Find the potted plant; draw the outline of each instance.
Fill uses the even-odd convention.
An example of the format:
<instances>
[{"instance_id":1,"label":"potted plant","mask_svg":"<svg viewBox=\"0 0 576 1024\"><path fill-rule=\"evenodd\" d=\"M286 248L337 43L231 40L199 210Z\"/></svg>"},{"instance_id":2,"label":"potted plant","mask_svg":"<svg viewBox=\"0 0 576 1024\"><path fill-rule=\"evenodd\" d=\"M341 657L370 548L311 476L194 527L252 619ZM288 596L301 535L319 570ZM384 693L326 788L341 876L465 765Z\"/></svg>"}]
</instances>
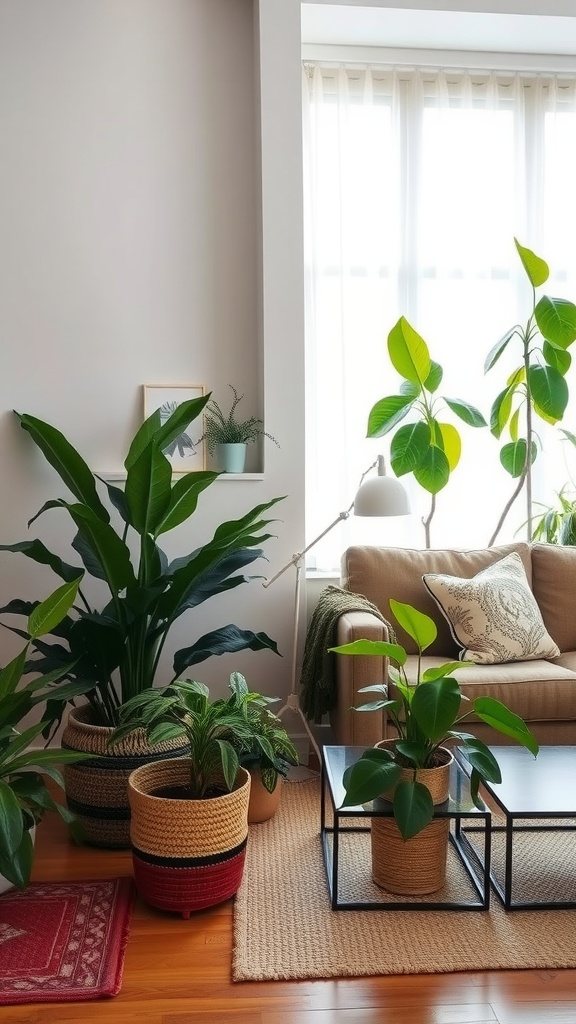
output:
<instances>
[{"instance_id":1,"label":"potted plant","mask_svg":"<svg viewBox=\"0 0 576 1024\"><path fill-rule=\"evenodd\" d=\"M361 711L386 709L398 736L366 750L357 762L344 772L343 781L346 795L342 806L355 806L384 796L392 802L393 819L372 818L372 859L374 881L395 893L425 893L441 888L445 875L448 819L434 819L434 805L447 799L451 752L444 744L457 743L470 768L471 799L478 805L481 781L500 782L502 776L496 759L486 743L459 728L472 713L498 731L525 746L536 756L539 745L523 720L496 699L485 696L475 698L469 710L461 714L463 695L452 672L471 662L455 661L421 671L420 662L423 653L436 638L437 629L433 619L409 605L391 599L391 610L398 623L416 643L419 657L416 681L409 681L403 667L408 655L403 645L386 641L359 640L330 649L339 655L371 655L392 660L397 667L389 667L388 674L394 685L393 694L384 683L365 687L361 691L379 693L380 697L354 710ZM413 888L408 857L414 851L421 865L424 847L426 859L433 860L425 844L435 832L437 841L436 861L430 872L432 888ZM399 868L394 877L389 874L391 865ZM388 844L383 857L380 853L383 840Z\"/></svg>"},{"instance_id":2,"label":"potted plant","mask_svg":"<svg viewBox=\"0 0 576 1024\"><path fill-rule=\"evenodd\" d=\"M151 743L172 737L186 736L189 751L185 757L149 763L134 770L128 780L131 820L130 830L135 878L139 893L145 901L161 909L175 910L187 918L191 911L205 908L226 900L236 892L241 882L248 831L248 810L250 790L250 773L240 763L239 750L249 749L253 742L253 716L247 712L247 701L238 694L239 676L232 673L229 697L211 700L208 688L202 682L178 680L163 689L149 689L131 699L120 711L121 725L115 733L114 739L123 739L136 727L144 727ZM266 699L254 693L249 699L262 706Z\"/></svg>"},{"instance_id":3,"label":"potted plant","mask_svg":"<svg viewBox=\"0 0 576 1024\"><path fill-rule=\"evenodd\" d=\"M57 428L28 414L16 415L74 498L48 500L30 523L51 509L64 510L77 529L71 547L82 563L79 568L64 561L38 538L1 546L0 550L20 552L39 563L48 565L66 582L83 572L106 585L110 599L100 608L81 587L75 607L52 632L53 643L33 639L39 672L48 672L65 667L66 690L60 681L53 684L45 722L58 723L71 696L85 693L87 704L70 711L62 745L98 755L90 765L75 764L65 770L68 803L82 819L88 843L120 847L129 845L129 811L126 783L129 772L141 761L185 752L180 740L170 739L151 751L142 734L131 736L123 750L109 751L108 740L119 719L120 707L134 696L150 688L156 680L161 653L174 622L208 599L252 580L242 571L263 554L258 545L267 539L265 512L280 499L276 498L255 507L238 519L217 525L212 539L170 562L158 544L160 537L191 519L203 491L214 483L218 473L194 471L173 481L171 465L164 452L185 427L202 412L210 396L185 401L162 423L159 409L144 421L132 440L125 461L126 481L123 489L95 476L77 451ZM173 655L173 679L211 656L248 649L277 651L276 643L265 634L229 624L210 631ZM14 599L1 611L28 615L34 604ZM107 503L100 499L98 483L107 488Z\"/></svg>"},{"instance_id":4,"label":"potted plant","mask_svg":"<svg viewBox=\"0 0 576 1024\"><path fill-rule=\"evenodd\" d=\"M241 473L244 469L247 444L256 442L261 435L267 437L279 447L277 440L263 429L263 422L260 418L252 417L242 420L235 418L238 405L243 398L232 385L228 385L233 392L233 400L229 412L225 414L219 404L213 399L208 402L204 418L204 433L197 443L205 440L209 455L215 455L220 469L225 472Z\"/></svg>"},{"instance_id":5,"label":"potted plant","mask_svg":"<svg viewBox=\"0 0 576 1024\"><path fill-rule=\"evenodd\" d=\"M250 738L238 743L240 763L249 770L252 778L248 814L249 824L262 822L272 817L277 811L281 795L280 777L286 777L289 767L299 764L298 752L280 720L267 706L278 699L263 697L248 690L247 682L240 673L234 673L231 679L231 686L238 705L244 712L250 723Z\"/></svg>"},{"instance_id":6,"label":"potted plant","mask_svg":"<svg viewBox=\"0 0 576 1024\"><path fill-rule=\"evenodd\" d=\"M79 577L59 588L32 611L27 622L28 639L23 650L0 671L0 893L13 885L24 889L29 883L33 862L35 829L48 809L55 809L69 826L72 834L79 838L80 834L73 815L53 798L46 784L47 776L62 787L63 780L58 767L63 763L73 761L82 755L57 748L37 749L31 747L44 727L42 721L21 730L21 723L33 708L48 700L50 696L49 686L60 674L40 675L22 684L22 678L28 672L27 657L31 643L56 627L73 603L80 581Z\"/></svg>"}]
</instances>

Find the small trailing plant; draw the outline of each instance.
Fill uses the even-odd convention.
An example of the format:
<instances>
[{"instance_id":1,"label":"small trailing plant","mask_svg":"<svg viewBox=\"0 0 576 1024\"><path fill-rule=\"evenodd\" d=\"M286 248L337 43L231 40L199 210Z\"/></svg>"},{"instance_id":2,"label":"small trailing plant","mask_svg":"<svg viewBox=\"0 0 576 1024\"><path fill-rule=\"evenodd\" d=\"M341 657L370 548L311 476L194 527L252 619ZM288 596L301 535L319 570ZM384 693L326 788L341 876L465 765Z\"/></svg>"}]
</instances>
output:
<instances>
[{"instance_id":1,"label":"small trailing plant","mask_svg":"<svg viewBox=\"0 0 576 1024\"><path fill-rule=\"evenodd\" d=\"M46 633L57 628L76 598L80 577L60 587L34 608L27 621L27 641L22 651L0 671L0 873L14 885L23 889L29 883L33 863L34 847L30 831L42 818L47 810L56 810L69 827L74 838L82 838L79 826L70 812L53 798L45 783L47 776L63 789L63 779L58 767L63 763L76 761L86 755L58 748L36 749L32 745L44 728L41 722L20 731L20 723L33 708L50 700L51 685L64 674L65 669L40 675L22 684L23 676L35 668L27 662L30 645Z\"/></svg>"},{"instance_id":2,"label":"small trailing plant","mask_svg":"<svg viewBox=\"0 0 576 1024\"><path fill-rule=\"evenodd\" d=\"M501 447L500 460L503 467L517 483L503 511L488 544L494 543L514 502L524 488L526 499L526 523L529 540L533 534L532 468L542 445L534 428L534 418L538 417L546 423L555 424L562 420L570 399L566 375L573 360L567 348L576 340L576 305L569 301L544 295L537 299L536 290L549 279L549 267L545 261L514 239L519 257L532 289L532 307L525 326L517 323L495 344L485 360L485 372L490 371L515 338L520 344L520 361L493 402L490 417L490 431L499 440L507 429L510 438Z\"/></svg>"},{"instance_id":3,"label":"small trailing plant","mask_svg":"<svg viewBox=\"0 0 576 1024\"><path fill-rule=\"evenodd\" d=\"M536 740L522 719L497 700L486 696L476 698L467 712L461 714L461 702L466 699L451 672L471 663L464 661L450 662L421 671L421 656L437 636L437 627L430 617L407 604L391 600L390 607L395 618L416 644L418 649L418 666L416 683L409 682L404 667L408 656L404 647L396 643L363 639L330 649L339 655L369 655L388 658L396 665L388 667L388 675L394 684L397 695L390 696L388 685L379 684L363 687L361 692L379 693L379 698L354 709L359 712L385 709L399 736L390 748L373 747L366 750L357 762L346 769L343 778L346 795L342 806L356 806L375 799L394 787L393 815L402 837L406 840L418 834L432 820L434 809L429 789L415 778L417 769L436 767L439 748L448 741L460 743L460 750L471 766L471 797L476 804L481 781L501 782L500 768L494 755L485 743L470 733L460 731L459 727L472 713L496 730L522 744L536 756L539 748ZM413 779L400 781L403 767L413 771Z\"/></svg>"},{"instance_id":4,"label":"small trailing plant","mask_svg":"<svg viewBox=\"0 0 576 1024\"><path fill-rule=\"evenodd\" d=\"M213 455L217 444L254 443L261 435L270 439L279 447L278 441L269 433L263 429L263 421L259 418L253 417L243 420L236 419L237 408L243 398L232 385L227 385L231 388L233 395L233 400L229 411L226 415L219 404L214 399L208 402L204 416L204 432L198 443L205 439L209 453Z\"/></svg>"},{"instance_id":5,"label":"small trailing plant","mask_svg":"<svg viewBox=\"0 0 576 1024\"><path fill-rule=\"evenodd\" d=\"M219 792L232 792L243 753L253 750L260 735L260 717L253 709L263 710L271 698L249 691L244 677L239 673L232 673L229 681L230 697L211 701L208 687L202 682L187 680L177 680L164 689L150 689L134 697L120 709L120 725L112 736L111 746L141 726L146 730L149 742L153 744L185 735L189 745L189 790L186 795L193 799L211 798Z\"/></svg>"},{"instance_id":6,"label":"small trailing plant","mask_svg":"<svg viewBox=\"0 0 576 1024\"><path fill-rule=\"evenodd\" d=\"M397 477L412 473L418 484L432 496L430 512L423 520L426 547L430 548L430 526L436 507L436 496L447 484L461 457L461 440L459 432L455 426L441 418L440 403L444 403L461 421L472 427L485 427L487 423L479 410L461 399L436 395L443 376L442 366L431 359L427 344L404 317L400 318L388 335L388 351L391 363L403 379L398 393L380 399L370 410L366 437L377 438L392 432L410 413L413 421L399 427L392 436L390 447L391 468Z\"/></svg>"}]
</instances>

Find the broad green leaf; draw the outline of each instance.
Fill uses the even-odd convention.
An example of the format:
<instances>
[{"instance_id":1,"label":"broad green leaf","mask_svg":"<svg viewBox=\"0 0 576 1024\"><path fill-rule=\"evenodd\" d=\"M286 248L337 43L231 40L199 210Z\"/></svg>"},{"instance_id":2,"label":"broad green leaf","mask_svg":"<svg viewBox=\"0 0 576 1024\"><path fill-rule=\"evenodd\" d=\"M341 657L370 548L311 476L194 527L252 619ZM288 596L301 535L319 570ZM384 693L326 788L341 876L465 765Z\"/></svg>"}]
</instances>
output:
<instances>
[{"instance_id":1,"label":"broad green leaf","mask_svg":"<svg viewBox=\"0 0 576 1024\"><path fill-rule=\"evenodd\" d=\"M531 283L534 288L538 287L545 283L549 276L549 268L546 262L535 254L533 251L521 245L515 237L514 242L524 268Z\"/></svg>"},{"instance_id":2,"label":"broad green leaf","mask_svg":"<svg viewBox=\"0 0 576 1024\"><path fill-rule=\"evenodd\" d=\"M408 781L400 781L396 786L393 803L395 821L403 838L407 840L413 837L429 824L433 817L434 809L432 798L429 789L420 782Z\"/></svg>"},{"instance_id":3,"label":"broad green leaf","mask_svg":"<svg viewBox=\"0 0 576 1024\"><path fill-rule=\"evenodd\" d=\"M2 851L9 857L14 854L20 845L23 833L22 813L20 805L9 784L0 778L0 835L2 839Z\"/></svg>"},{"instance_id":4,"label":"broad green leaf","mask_svg":"<svg viewBox=\"0 0 576 1024\"><path fill-rule=\"evenodd\" d=\"M44 564L49 566L59 576L66 581L70 581L78 577L81 573L81 569L64 562L56 555L49 551L39 539L21 542L10 545L0 545L0 551L9 551L22 553L33 560L38 564Z\"/></svg>"},{"instance_id":5,"label":"broad green leaf","mask_svg":"<svg viewBox=\"0 0 576 1024\"><path fill-rule=\"evenodd\" d=\"M536 414L540 418L551 425L555 425L558 421L555 417L551 416L541 409L535 401L533 401L533 409Z\"/></svg>"},{"instance_id":6,"label":"broad green leaf","mask_svg":"<svg viewBox=\"0 0 576 1024\"><path fill-rule=\"evenodd\" d=\"M40 637L51 632L61 621L66 615L74 603L82 576L78 576L78 578L57 588L52 594L38 605L32 612L28 621L28 631L32 638Z\"/></svg>"},{"instance_id":7,"label":"broad green leaf","mask_svg":"<svg viewBox=\"0 0 576 1024\"><path fill-rule=\"evenodd\" d=\"M239 765L239 760L238 755L231 743L225 740L217 739L217 743L220 750L222 769L225 782L229 791L231 791L234 785L238 771Z\"/></svg>"},{"instance_id":8,"label":"broad green leaf","mask_svg":"<svg viewBox=\"0 0 576 1024\"><path fill-rule=\"evenodd\" d=\"M486 358L484 365L484 373L488 372L493 367L505 350L512 337L517 333L519 327L514 327L503 336L493 347Z\"/></svg>"},{"instance_id":9,"label":"broad green leaf","mask_svg":"<svg viewBox=\"0 0 576 1024\"><path fill-rule=\"evenodd\" d=\"M29 831L24 830L18 848L10 856L0 855L0 873L19 889L24 889L30 881L34 852L33 844Z\"/></svg>"},{"instance_id":10,"label":"broad green leaf","mask_svg":"<svg viewBox=\"0 0 576 1024\"><path fill-rule=\"evenodd\" d=\"M366 436L370 438L383 436L404 419L414 403L414 396L402 395L385 397L377 402L370 411L368 419L367 432Z\"/></svg>"},{"instance_id":11,"label":"broad green leaf","mask_svg":"<svg viewBox=\"0 0 576 1024\"><path fill-rule=\"evenodd\" d=\"M144 421L133 438L127 455L124 464L125 469L128 471L141 455L146 448L151 444L157 435L161 425L160 409L157 409Z\"/></svg>"},{"instance_id":12,"label":"broad green leaf","mask_svg":"<svg viewBox=\"0 0 576 1024\"><path fill-rule=\"evenodd\" d=\"M131 562L129 549L111 526L95 517L88 508L82 505L68 505L68 510L77 527L93 549L103 566L111 591L116 594L136 582Z\"/></svg>"},{"instance_id":13,"label":"broad green leaf","mask_svg":"<svg viewBox=\"0 0 576 1024\"><path fill-rule=\"evenodd\" d=\"M422 462L414 471L414 476L418 483L427 491L432 494L436 494L448 483L450 472L449 462L444 452L439 448L435 446L431 446Z\"/></svg>"},{"instance_id":14,"label":"broad green leaf","mask_svg":"<svg viewBox=\"0 0 576 1024\"><path fill-rule=\"evenodd\" d=\"M408 380L422 385L428 377L431 369L431 363L428 348L425 342L404 317L400 318L388 335L388 352L393 366L402 377Z\"/></svg>"},{"instance_id":15,"label":"broad green leaf","mask_svg":"<svg viewBox=\"0 0 576 1024\"><path fill-rule=\"evenodd\" d=\"M468 425L474 427L483 427L487 426L487 422L481 412L475 407L467 403L460 399L455 399L444 397L444 400L450 409L464 422Z\"/></svg>"},{"instance_id":16,"label":"broad green leaf","mask_svg":"<svg viewBox=\"0 0 576 1024\"><path fill-rule=\"evenodd\" d=\"M514 388L506 387L496 398L492 406L490 417L490 431L496 438L500 437L507 423L512 411L512 401L514 393Z\"/></svg>"},{"instance_id":17,"label":"broad green leaf","mask_svg":"<svg viewBox=\"0 0 576 1024\"><path fill-rule=\"evenodd\" d=\"M241 629L232 623L204 635L190 647L181 649L175 652L173 662L173 668L176 676L181 675L187 668L200 663L211 657L247 650L255 651L264 650L270 650L279 655L276 642L263 632L256 633L250 630Z\"/></svg>"},{"instance_id":18,"label":"broad green leaf","mask_svg":"<svg viewBox=\"0 0 576 1024\"><path fill-rule=\"evenodd\" d=\"M505 470L514 478L520 477L524 469L526 462L527 445L525 439L520 439L517 441L511 442L503 446L500 452L500 461ZM535 442L532 442L531 464L533 464L537 455L537 448Z\"/></svg>"},{"instance_id":19,"label":"broad green leaf","mask_svg":"<svg viewBox=\"0 0 576 1024\"><path fill-rule=\"evenodd\" d=\"M358 806L375 799L395 785L401 776L401 768L386 757L376 759L372 756L362 757L362 758L344 772L343 781L346 795L341 807Z\"/></svg>"},{"instance_id":20,"label":"broad green leaf","mask_svg":"<svg viewBox=\"0 0 576 1024\"><path fill-rule=\"evenodd\" d=\"M422 681L431 681L443 678L451 673L460 669L464 666L473 663L465 661L451 661L439 666L432 667L425 670L422 675Z\"/></svg>"},{"instance_id":21,"label":"broad green leaf","mask_svg":"<svg viewBox=\"0 0 576 1024\"><path fill-rule=\"evenodd\" d=\"M576 305L567 300L543 296L536 305L534 312L535 318L539 329L544 338L562 348L567 348L576 338Z\"/></svg>"},{"instance_id":22,"label":"broad green leaf","mask_svg":"<svg viewBox=\"0 0 576 1024\"><path fill-rule=\"evenodd\" d=\"M517 441L519 436L519 423L520 409L516 409L516 410L512 415L509 422L509 430L510 436L512 441Z\"/></svg>"},{"instance_id":23,"label":"broad green leaf","mask_svg":"<svg viewBox=\"0 0 576 1024\"><path fill-rule=\"evenodd\" d=\"M433 620L427 615L408 604L400 602L391 598L389 603L392 613L399 624L416 643L421 650L425 650L437 638L437 628Z\"/></svg>"},{"instance_id":24,"label":"broad green leaf","mask_svg":"<svg viewBox=\"0 0 576 1024\"><path fill-rule=\"evenodd\" d=\"M217 478L218 474L214 472L190 472L176 481L172 488L168 505L156 526L154 532L155 537L168 532L187 520L195 511L200 493L205 489Z\"/></svg>"},{"instance_id":25,"label":"broad green leaf","mask_svg":"<svg viewBox=\"0 0 576 1024\"><path fill-rule=\"evenodd\" d=\"M437 390L441 383L443 376L443 370L440 364L432 360L430 361L430 371L424 383L424 387L428 392L433 393Z\"/></svg>"},{"instance_id":26,"label":"broad green leaf","mask_svg":"<svg viewBox=\"0 0 576 1024\"><path fill-rule=\"evenodd\" d=\"M498 731L512 738L523 745L536 756L540 746L524 721L499 701L494 698L486 697L479 697L474 702L474 710L480 719Z\"/></svg>"},{"instance_id":27,"label":"broad green leaf","mask_svg":"<svg viewBox=\"0 0 576 1024\"><path fill-rule=\"evenodd\" d=\"M175 410L160 428L154 440L156 446L163 451L185 430L198 418L210 400L211 395L191 399L179 404Z\"/></svg>"},{"instance_id":28,"label":"broad green leaf","mask_svg":"<svg viewBox=\"0 0 576 1024\"><path fill-rule=\"evenodd\" d=\"M127 471L125 494L132 525L141 536L153 534L158 523L164 514L170 501L171 490L172 468L168 459L155 445L148 445Z\"/></svg>"},{"instance_id":29,"label":"broad green leaf","mask_svg":"<svg viewBox=\"0 0 576 1024\"><path fill-rule=\"evenodd\" d=\"M569 395L568 386L563 376L551 366L530 366L528 373L528 380L534 403L554 422L561 420L567 406Z\"/></svg>"},{"instance_id":30,"label":"broad green leaf","mask_svg":"<svg viewBox=\"0 0 576 1024\"><path fill-rule=\"evenodd\" d=\"M102 522L109 522L109 514L97 494L94 476L83 459L61 432L49 424L30 415L16 413L23 428L28 432L47 460L57 472L64 483L78 500L89 508Z\"/></svg>"},{"instance_id":31,"label":"broad green leaf","mask_svg":"<svg viewBox=\"0 0 576 1024\"><path fill-rule=\"evenodd\" d=\"M523 382L526 378L526 370L523 364L512 371L507 380L507 386L515 390L519 384Z\"/></svg>"},{"instance_id":32,"label":"broad green leaf","mask_svg":"<svg viewBox=\"0 0 576 1024\"><path fill-rule=\"evenodd\" d=\"M452 424L439 422L438 425L441 433L443 449L448 460L449 467L451 472L455 469L459 462L462 448L461 439L458 430Z\"/></svg>"},{"instance_id":33,"label":"broad green leaf","mask_svg":"<svg viewBox=\"0 0 576 1024\"><path fill-rule=\"evenodd\" d=\"M401 476L414 470L425 457L430 445L430 429L425 422L420 421L400 427L392 439L390 446L390 460L392 469L396 476Z\"/></svg>"},{"instance_id":34,"label":"broad green leaf","mask_svg":"<svg viewBox=\"0 0 576 1024\"><path fill-rule=\"evenodd\" d=\"M340 654L351 655L368 655L382 657L389 657L401 665L405 664L407 656L406 652L402 646L397 644L386 641L374 641L365 639L361 639L344 645L329 648L329 651Z\"/></svg>"},{"instance_id":35,"label":"broad green leaf","mask_svg":"<svg viewBox=\"0 0 576 1024\"><path fill-rule=\"evenodd\" d=\"M414 382L404 379L400 385L399 392L401 396L408 396L414 399L418 398L422 391L422 388L419 383Z\"/></svg>"},{"instance_id":36,"label":"broad green leaf","mask_svg":"<svg viewBox=\"0 0 576 1024\"><path fill-rule=\"evenodd\" d=\"M570 368L572 362L572 358L569 352L562 348L558 348L546 340L544 340L542 350L543 356L547 364L551 366L555 369L564 377Z\"/></svg>"},{"instance_id":37,"label":"broad green leaf","mask_svg":"<svg viewBox=\"0 0 576 1024\"><path fill-rule=\"evenodd\" d=\"M463 755L476 770L483 780L494 783L499 783L502 781L500 768L494 755L484 742L469 734L465 734L465 739L460 748Z\"/></svg>"},{"instance_id":38,"label":"broad green leaf","mask_svg":"<svg viewBox=\"0 0 576 1024\"><path fill-rule=\"evenodd\" d=\"M14 693L24 672L28 650L27 646L0 671L0 701L2 701L9 695Z\"/></svg>"},{"instance_id":39,"label":"broad green leaf","mask_svg":"<svg viewBox=\"0 0 576 1024\"><path fill-rule=\"evenodd\" d=\"M439 742L445 738L447 733L452 727L459 713L461 700L461 693L460 688L456 680L450 677L445 677L417 687L412 700L411 712L425 737L435 743Z\"/></svg>"}]
</instances>

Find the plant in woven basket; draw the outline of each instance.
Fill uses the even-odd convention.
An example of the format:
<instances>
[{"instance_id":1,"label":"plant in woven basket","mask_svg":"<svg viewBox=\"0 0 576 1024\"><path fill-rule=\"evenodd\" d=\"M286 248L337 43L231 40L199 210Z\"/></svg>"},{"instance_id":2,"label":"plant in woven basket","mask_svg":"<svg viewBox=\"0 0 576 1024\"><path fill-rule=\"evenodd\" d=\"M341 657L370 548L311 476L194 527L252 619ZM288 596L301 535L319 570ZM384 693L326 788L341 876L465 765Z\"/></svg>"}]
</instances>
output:
<instances>
[{"instance_id":1,"label":"plant in woven basket","mask_svg":"<svg viewBox=\"0 0 576 1024\"><path fill-rule=\"evenodd\" d=\"M249 690L245 678L239 673L234 673L230 683L237 705L249 722L251 733L249 740L237 740L235 744L239 750L240 764L251 770L255 768L259 770L263 785L270 794L274 791L280 776L286 777L289 767L299 764L298 752L280 720L266 705L277 702L278 698L263 697Z\"/></svg>"},{"instance_id":2,"label":"plant in woven basket","mask_svg":"<svg viewBox=\"0 0 576 1024\"><path fill-rule=\"evenodd\" d=\"M111 745L127 736L136 728L145 728L150 744L185 735L189 745L189 753L185 756L189 766L188 784L169 795L189 799L207 799L232 790L237 776L242 752L251 748L255 741L256 717L248 710L249 706L263 708L270 698L248 691L244 678L238 673L231 673L229 684L231 692L230 697L211 700L208 687L202 682L187 680L177 680L164 689L150 689L132 698L120 711L120 725L113 734Z\"/></svg>"},{"instance_id":3,"label":"plant in woven basket","mask_svg":"<svg viewBox=\"0 0 576 1024\"><path fill-rule=\"evenodd\" d=\"M379 658L389 658L397 667L389 666L388 673L396 692L391 696L386 683L363 687L361 692L377 692L381 697L353 710L360 711L386 710L398 734L389 747L368 748L358 761L345 771L343 779L346 795L343 806L355 806L372 800L393 789L393 813L395 821L404 840L414 837L431 822L435 810L429 789L415 778L417 770L436 767L439 751L446 742L457 742L471 767L471 795L476 804L481 781L502 782L498 761L486 744L470 733L460 731L459 727L472 714L501 733L524 745L536 756L538 752L537 741L522 719L497 700L486 696L476 698L467 712L461 714L461 703L467 700L451 673L470 662L463 661L451 662L421 671L420 662L423 653L436 638L437 630L433 619L409 605L391 599L390 606L395 618L416 644L418 649L418 669L416 682L409 682L404 667L408 654L402 645L385 641L360 640L330 649L343 655L373 655ZM402 778L403 769L410 769L413 778Z\"/></svg>"},{"instance_id":4,"label":"plant in woven basket","mask_svg":"<svg viewBox=\"0 0 576 1024\"><path fill-rule=\"evenodd\" d=\"M21 723L29 711L49 699L50 687L64 670L46 675L37 675L32 679L22 683L26 670L27 655L30 644L57 626L72 605L80 583L78 578L62 586L35 607L28 618L26 631L27 641L23 650L0 671L0 874L12 884L24 888L30 881L34 849L31 830L42 818L47 809L56 810L67 824L76 838L80 838L73 815L53 798L46 785L46 775L62 787L63 780L57 766L77 759L82 755L57 748L37 749L31 746L38 737L43 727L41 722L21 730Z\"/></svg>"},{"instance_id":5,"label":"plant in woven basket","mask_svg":"<svg viewBox=\"0 0 576 1024\"><path fill-rule=\"evenodd\" d=\"M54 684L46 720L53 723L61 718L66 702L76 694L85 694L91 706L93 724L112 727L118 724L119 707L136 695L153 687L166 638L177 619L216 595L231 590L255 578L242 571L263 554L259 546L271 535L263 531L271 521L263 516L279 497L257 506L238 519L218 525L211 540L170 562L158 544L160 536L191 520L202 492L216 481L217 472L191 472L172 482L172 467L164 453L167 447L203 410L210 396L182 402L164 423L157 409L136 432L125 460L126 481L123 489L98 478L63 434L53 426L27 414L17 414L20 422L73 496L73 501L62 498L47 501L29 525L50 509L64 510L77 530L71 546L84 567L73 566L48 549L39 538L1 546L0 550L19 552L41 564L48 565L65 581L76 579L85 572L106 585L110 599L100 608L80 588L78 604L52 632L53 644L35 638L36 668L43 673L66 666L67 688ZM276 643L264 633L229 624L210 631L173 655L174 680L190 667L216 655L248 649L277 651ZM12 599L2 612L29 615L35 603ZM104 484L113 515L99 496L97 483Z\"/></svg>"},{"instance_id":6,"label":"plant in woven basket","mask_svg":"<svg viewBox=\"0 0 576 1024\"><path fill-rule=\"evenodd\" d=\"M233 399L229 412L225 414L220 406L214 399L208 402L204 418L204 433L197 443L205 440L209 453L213 455L217 444L237 444L254 443L261 436L265 436L271 440L279 447L278 441L269 433L263 429L263 422L260 418L250 417L244 420L237 419L236 412L238 405L244 396L239 394L232 385L227 385L232 389Z\"/></svg>"}]
</instances>

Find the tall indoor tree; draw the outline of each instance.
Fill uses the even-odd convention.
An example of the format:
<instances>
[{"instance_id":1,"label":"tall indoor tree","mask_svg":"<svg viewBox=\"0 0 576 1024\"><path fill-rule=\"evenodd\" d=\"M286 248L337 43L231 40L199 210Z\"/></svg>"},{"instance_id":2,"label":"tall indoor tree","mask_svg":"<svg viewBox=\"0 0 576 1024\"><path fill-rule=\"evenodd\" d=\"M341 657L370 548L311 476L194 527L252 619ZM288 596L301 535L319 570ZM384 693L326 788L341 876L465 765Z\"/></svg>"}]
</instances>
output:
<instances>
[{"instance_id":1,"label":"tall indoor tree","mask_svg":"<svg viewBox=\"0 0 576 1024\"><path fill-rule=\"evenodd\" d=\"M576 305L568 300L542 295L537 299L537 290L549 279L549 266L543 259L514 239L517 251L532 289L532 309L525 325L516 324L495 344L485 360L485 372L490 371L515 338L520 342L520 361L506 379L505 386L493 401L490 417L490 431L499 440L507 429L509 437L500 449L500 460L503 467L517 482L503 510L489 543L494 543L513 504L524 489L526 500L526 523L528 540L533 536L532 467L543 446L534 426L535 416L552 426L562 420L569 401L569 391L566 376L573 358L567 350L576 338Z\"/></svg>"}]
</instances>

